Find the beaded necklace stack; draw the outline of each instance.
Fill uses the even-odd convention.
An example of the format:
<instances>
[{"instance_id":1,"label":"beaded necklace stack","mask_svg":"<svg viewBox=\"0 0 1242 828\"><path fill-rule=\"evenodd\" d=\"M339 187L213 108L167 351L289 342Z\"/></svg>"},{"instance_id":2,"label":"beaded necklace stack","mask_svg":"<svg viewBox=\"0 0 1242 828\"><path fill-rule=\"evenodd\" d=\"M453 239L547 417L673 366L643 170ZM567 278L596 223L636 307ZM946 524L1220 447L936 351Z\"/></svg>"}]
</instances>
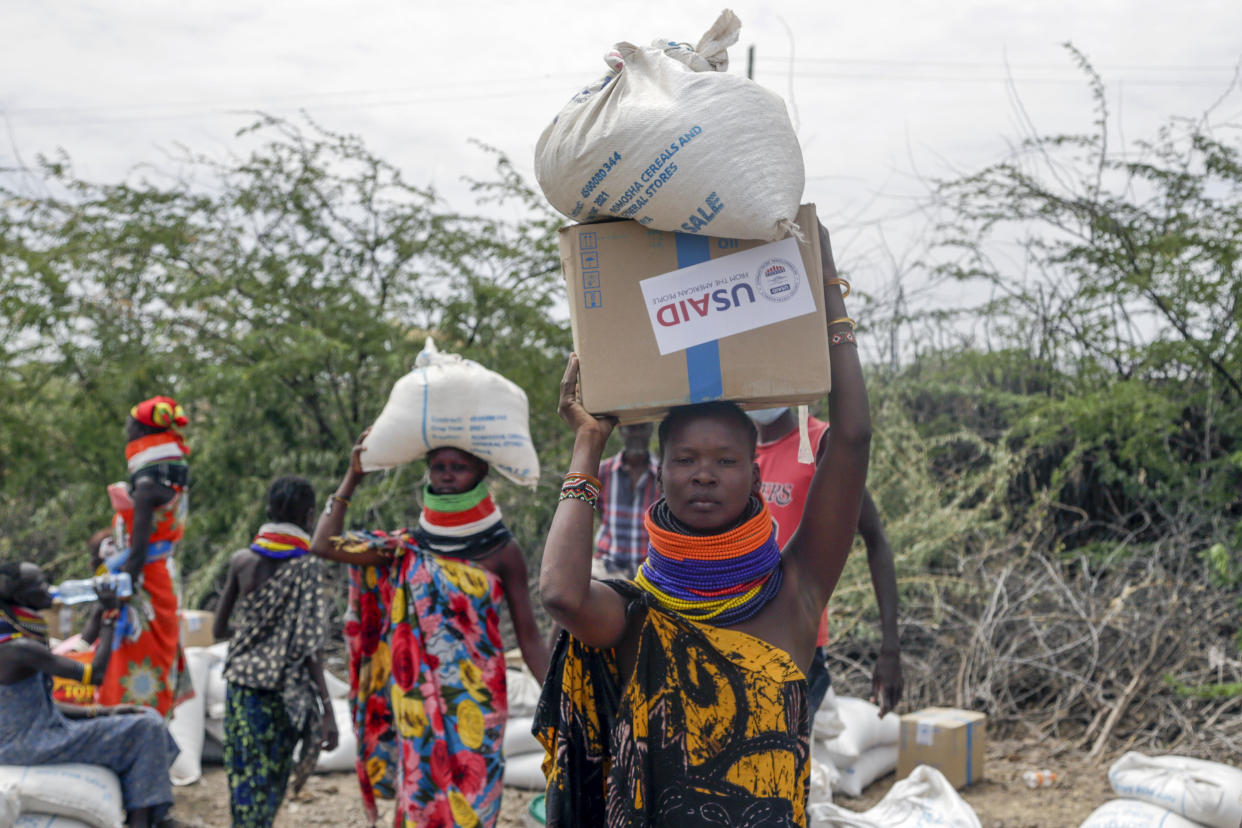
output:
<instances>
[{"instance_id":1,"label":"beaded necklace stack","mask_svg":"<svg viewBox=\"0 0 1242 828\"><path fill-rule=\"evenodd\" d=\"M774 524L764 500L752 496L738 526L724 533L709 535L695 534L674 517L663 498L653 504L644 522L650 538L649 552L635 579L637 585L652 595L658 605L692 620L722 626L737 624L754 616L775 597L781 585L780 550L777 544Z\"/></svg>"},{"instance_id":2,"label":"beaded necklace stack","mask_svg":"<svg viewBox=\"0 0 1242 828\"><path fill-rule=\"evenodd\" d=\"M435 494L428 485L424 492L424 503L418 526L412 533L421 546L437 554L466 559L477 558L494 551L496 547L512 536L503 522L501 511L490 496L484 480L472 489L458 494Z\"/></svg>"},{"instance_id":3,"label":"beaded necklace stack","mask_svg":"<svg viewBox=\"0 0 1242 828\"><path fill-rule=\"evenodd\" d=\"M264 557L276 560L285 560L301 557L308 553L310 537L302 528L290 523L266 523L261 526L258 533L250 545L251 550Z\"/></svg>"},{"instance_id":4,"label":"beaded necklace stack","mask_svg":"<svg viewBox=\"0 0 1242 828\"><path fill-rule=\"evenodd\" d=\"M14 639L28 637L47 644L47 624L39 613L23 607L15 606L4 607L0 605L0 643L4 643Z\"/></svg>"}]
</instances>

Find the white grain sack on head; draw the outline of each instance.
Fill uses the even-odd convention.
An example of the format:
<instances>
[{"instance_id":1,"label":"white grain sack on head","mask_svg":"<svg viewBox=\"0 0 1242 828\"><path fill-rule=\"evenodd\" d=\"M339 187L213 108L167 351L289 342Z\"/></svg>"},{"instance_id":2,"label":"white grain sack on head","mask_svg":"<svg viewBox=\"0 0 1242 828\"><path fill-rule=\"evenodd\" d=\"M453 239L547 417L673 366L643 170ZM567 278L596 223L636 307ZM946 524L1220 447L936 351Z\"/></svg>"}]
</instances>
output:
<instances>
[{"instance_id":1,"label":"white grain sack on head","mask_svg":"<svg viewBox=\"0 0 1242 828\"><path fill-rule=\"evenodd\" d=\"M782 98L743 76L727 73L727 47L736 42L741 22L727 9L694 48L661 38L648 48L622 42L604 57L610 72L575 95L541 136L536 147L535 175L550 204L570 218L583 223L607 216L632 219L656 230L748 239L778 240L793 229L805 182L802 152Z\"/></svg>"},{"instance_id":2,"label":"white grain sack on head","mask_svg":"<svg viewBox=\"0 0 1242 828\"><path fill-rule=\"evenodd\" d=\"M434 449L450 447L471 453L487 462L493 469L514 483L533 488L539 477L539 461L530 438L528 401L525 392L513 382L473 361L454 354L439 353L430 338L416 360L414 369L395 383L387 403L365 439L361 462L365 472L389 468L420 459Z\"/></svg>"}]
</instances>

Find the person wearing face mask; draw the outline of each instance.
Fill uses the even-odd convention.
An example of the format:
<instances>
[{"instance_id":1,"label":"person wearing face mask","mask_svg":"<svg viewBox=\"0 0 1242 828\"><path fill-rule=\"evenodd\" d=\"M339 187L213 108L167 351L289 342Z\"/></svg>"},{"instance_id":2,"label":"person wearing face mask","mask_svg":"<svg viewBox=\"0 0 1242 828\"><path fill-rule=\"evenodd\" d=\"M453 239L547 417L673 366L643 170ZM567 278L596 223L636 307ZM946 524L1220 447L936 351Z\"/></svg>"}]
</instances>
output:
<instances>
[{"instance_id":1,"label":"person wearing face mask","mask_svg":"<svg viewBox=\"0 0 1242 828\"><path fill-rule=\"evenodd\" d=\"M829 424L813 417L808 419L808 432L815 459L811 464L799 460L800 437L797 418L790 407L749 410L748 415L758 428L756 458L762 481L761 490L776 523L778 542L783 546L793 534L802 517L813 477L825 454ZM898 599L893 555L877 509L869 491L864 490L857 531L863 538L880 616L881 644L872 679L872 701L880 705L882 714L894 709L901 700L903 689L897 616ZM813 717L831 684L826 664L826 647L828 643L828 618L826 610L820 623L815 656L807 676L809 713Z\"/></svg>"},{"instance_id":2,"label":"person wearing face mask","mask_svg":"<svg viewBox=\"0 0 1242 828\"><path fill-rule=\"evenodd\" d=\"M364 805L373 824L377 817L375 797L397 799L397 825L494 827L499 815L504 764L502 746L507 713L506 667L498 607L506 601L524 660L536 678L543 681L550 657L534 620L524 555L513 538L487 488L488 464L476 455L447 445L427 453L428 482L417 527L395 531L343 532L346 509L363 476L364 433L354 446L347 472L316 525L309 551L322 558L350 564L350 611L344 631L349 645L351 696L358 747L358 774Z\"/></svg>"}]
</instances>

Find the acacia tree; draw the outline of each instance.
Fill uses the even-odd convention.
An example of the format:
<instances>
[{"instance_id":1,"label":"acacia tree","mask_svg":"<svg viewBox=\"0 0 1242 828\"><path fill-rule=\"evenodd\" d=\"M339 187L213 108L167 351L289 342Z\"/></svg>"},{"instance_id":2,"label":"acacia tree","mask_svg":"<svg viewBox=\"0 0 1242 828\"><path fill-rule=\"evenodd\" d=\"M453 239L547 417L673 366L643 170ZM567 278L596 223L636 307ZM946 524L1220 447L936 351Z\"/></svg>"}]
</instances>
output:
<instances>
[{"instance_id":1,"label":"acacia tree","mask_svg":"<svg viewBox=\"0 0 1242 828\"><path fill-rule=\"evenodd\" d=\"M0 492L5 499L4 536L40 560L64 563L78 556L79 543L108 516L102 485L122 474L120 426L132 401L154 393L175 392L191 410L193 504L184 560L197 592L205 589L217 562L244 540L259 519L262 493L271 476L302 473L324 488L333 484L357 435L378 413L394 380L409 369L427 334L437 335L442 348L474 357L531 390L536 420L553 418L555 388L544 388L568 345L568 334L549 317L560 286L554 240L556 220L498 154L496 181L475 184L482 197L517 200L511 221L457 212L366 148L359 138L265 116L239 135L249 153L225 160L186 154L172 174L101 185L79 180L64 159L41 164L45 196L0 190L0 419ZM397 525L413 511L413 470L406 468L362 498L359 518ZM535 425L539 435L560 440L558 431Z\"/></svg>"},{"instance_id":2,"label":"acacia tree","mask_svg":"<svg viewBox=\"0 0 1242 828\"><path fill-rule=\"evenodd\" d=\"M1151 139L1122 148L1112 147L1103 81L1079 53L1068 47L1088 77L1095 104L1095 130L1089 134L1028 136L1009 157L973 174L939 184L936 193L948 218L939 230L949 256L939 270L952 278L985 286L989 301L969 311L987 319L989 338L998 350L1024 354L1026 387L1041 390L1025 402L1010 438L1031 447L1036 455L1014 494L1025 499L1044 488L1059 511L1055 529L1080 532L1073 544L1102 538L1151 538L1177 523L1204 541L1231 533L1235 550L1242 550L1242 498L1242 313L1242 269L1242 148L1236 125L1216 123L1211 112L1194 119L1172 119Z\"/></svg>"}]
</instances>

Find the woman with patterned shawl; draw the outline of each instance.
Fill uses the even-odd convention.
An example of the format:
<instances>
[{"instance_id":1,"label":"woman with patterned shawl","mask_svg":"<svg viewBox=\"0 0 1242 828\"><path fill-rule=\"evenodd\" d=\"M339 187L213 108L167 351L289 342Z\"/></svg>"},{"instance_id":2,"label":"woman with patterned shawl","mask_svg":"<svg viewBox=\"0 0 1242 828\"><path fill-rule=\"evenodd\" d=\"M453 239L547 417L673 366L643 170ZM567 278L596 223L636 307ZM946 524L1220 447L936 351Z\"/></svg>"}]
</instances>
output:
<instances>
[{"instance_id":1,"label":"woman with patterned shawl","mask_svg":"<svg viewBox=\"0 0 1242 828\"><path fill-rule=\"evenodd\" d=\"M845 563L857 524L868 462L870 427L866 390L826 231L820 226L824 289L831 360L831 441L813 481L802 523L783 550L777 548L771 517L760 495L755 426L736 404L720 402L674 408L659 425L661 499L648 512L649 555L633 582L591 580L593 500L599 493L593 474L614 423L587 413L580 400L577 357L572 355L562 384L560 414L576 433L572 459L544 550L540 591L550 614L563 628L535 718L535 733L546 748L548 826L805 826L809 775L809 742L805 674L814 653L819 619Z\"/></svg>"},{"instance_id":2,"label":"woman with patterned shawl","mask_svg":"<svg viewBox=\"0 0 1242 828\"><path fill-rule=\"evenodd\" d=\"M227 684L224 723L223 757L230 790L230 806L233 828L271 828L288 787L298 793L315 767L320 750L335 750L339 738L326 684L321 652L326 638L330 598L325 588L321 561L309 555L309 532L315 521L315 492L310 482L298 476L277 477L270 485L265 502L269 521L261 526L251 544L232 555L213 626L214 638L230 640L223 674Z\"/></svg>"},{"instance_id":3,"label":"woman with patterned shawl","mask_svg":"<svg viewBox=\"0 0 1242 828\"><path fill-rule=\"evenodd\" d=\"M112 542L101 551L107 572L129 572L135 586L133 598L121 613L113 643L114 652L98 694L98 701L105 705L128 703L150 706L167 716L175 705L192 694L180 644L179 585L174 559L176 548L184 534L187 499L189 449L180 431L189 423L182 406L169 397L157 396L133 406L126 424L128 482L110 484L107 491L115 511Z\"/></svg>"},{"instance_id":4,"label":"woman with patterned shawl","mask_svg":"<svg viewBox=\"0 0 1242 828\"><path fill-rule=\"evenodd\" d=\"M547 670L548 652L534 621L523 554L504 524L486 486L487 462L462 450L446 446L427 453L428 481L417 527L390 532L341 532L350 498L364 476L361 461L365 432L353 449L349 470L326 506L312 539L311 552L324 558L351 564L350 612L345 631L350 648L351 699L359 748L357 771L367 816L376 821L375 798L396 798L395 825L424 828L493 827L499 814L503 771L502 741L507 715L506 670L498 606L505 599L526 664L541 681Z\"/></svg>"}]
</instances>

